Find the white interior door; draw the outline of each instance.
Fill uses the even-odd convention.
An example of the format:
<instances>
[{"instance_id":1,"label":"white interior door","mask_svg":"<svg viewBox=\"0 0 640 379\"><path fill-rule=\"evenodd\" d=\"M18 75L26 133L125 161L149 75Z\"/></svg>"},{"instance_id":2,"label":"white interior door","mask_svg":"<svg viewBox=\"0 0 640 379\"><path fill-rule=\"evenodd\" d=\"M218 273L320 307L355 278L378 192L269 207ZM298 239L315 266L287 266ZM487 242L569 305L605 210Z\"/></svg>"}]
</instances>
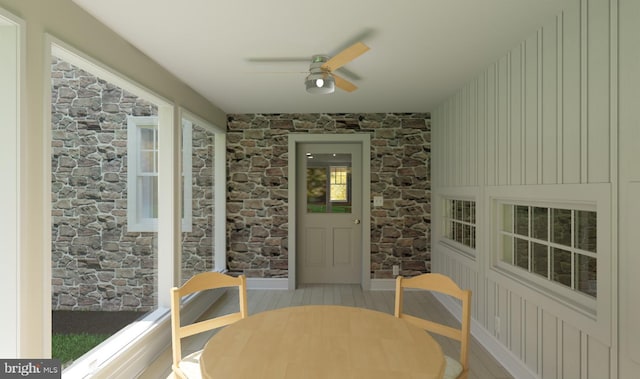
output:
<instances>
[{"instance_id":1,"label":"white interior door","mask_svg":"<svg viewBox=\"0 0 640 379\"><path fill-rule=\"evenodd\" d=\"M297 230L296 243L298 274L298 283L360 283L362 264L361 238L362 228L362 171L361 144L351 143L300 143L296 151L297 167L296 221Z\"/></svg>"}]
</instances>

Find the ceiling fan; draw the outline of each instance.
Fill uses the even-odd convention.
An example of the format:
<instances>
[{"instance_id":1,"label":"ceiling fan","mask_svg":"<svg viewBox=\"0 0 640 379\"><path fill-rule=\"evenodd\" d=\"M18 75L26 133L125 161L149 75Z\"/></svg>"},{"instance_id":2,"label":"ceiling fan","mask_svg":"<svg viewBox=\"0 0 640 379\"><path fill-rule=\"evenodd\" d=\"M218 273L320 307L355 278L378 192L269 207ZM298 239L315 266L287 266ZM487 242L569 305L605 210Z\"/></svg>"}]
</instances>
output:
<instances>
[{"instance_id":1,"label":"ceiling fan","mask_svg":"<svg viewBox=\"0 0 640 379\"><path fill-rule=\"evenodd\" d=\"M326 94L333 93L337 87L347 92L354 92L358 87L341 76L335 74L335 70L342 68L344 74L356 79L359 77L342 67L369 50L368 46L361 42L358 42L353 44L331 57L327 55L313 55L309 70L301 73L307 74L305 81L306 90L310 93L315 94ZM295 58L285 57L283 58L249 58L246 60L250 62L265 63L298 62L308 62L308 58ZM287 72L274 72L277 73L289 73ZM368 30L367 35L371 34Z\"/></svg>"},{"instance_id":2,"label":"ceiling fan","mask_svg":"<svg viewBox=\"0 0 640 379\"><path fill-rule=\"evenodd\" d=\"M357 88L354 84L334 73L334 71L355 59L370 49L368 46L361 42L357 42L331 57L324 55L313 55L308 75L305 80L306 91L313 94L326 94L333 93L336 87L348 92L354 92Z\"/></svg>"}]
</instances>

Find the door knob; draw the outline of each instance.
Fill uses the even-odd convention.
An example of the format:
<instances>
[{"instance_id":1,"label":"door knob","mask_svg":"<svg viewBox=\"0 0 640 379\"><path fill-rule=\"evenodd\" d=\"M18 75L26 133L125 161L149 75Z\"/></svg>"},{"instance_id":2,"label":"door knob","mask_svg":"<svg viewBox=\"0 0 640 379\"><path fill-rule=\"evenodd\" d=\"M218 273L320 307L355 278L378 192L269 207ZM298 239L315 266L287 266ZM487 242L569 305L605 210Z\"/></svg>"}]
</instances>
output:
<instances>
[{"instance_id":1,"label":"door knob","mask_svg":"<svg viewBox=\"0 0 640 379\"><path fill-rule=\"evenodd\" d=\"M354 222L355 225L360 224L360 219L355 219Z\"/></svg>"}]
</instances>

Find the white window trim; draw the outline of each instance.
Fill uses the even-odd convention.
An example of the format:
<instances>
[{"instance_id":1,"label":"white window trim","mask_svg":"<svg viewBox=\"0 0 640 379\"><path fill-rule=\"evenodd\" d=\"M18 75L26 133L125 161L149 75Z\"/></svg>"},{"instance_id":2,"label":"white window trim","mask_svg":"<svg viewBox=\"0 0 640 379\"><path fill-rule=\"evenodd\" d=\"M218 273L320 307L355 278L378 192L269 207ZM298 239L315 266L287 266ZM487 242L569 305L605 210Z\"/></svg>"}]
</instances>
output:
<instances>
[{"instance_id":1,"label":"white window trim","mask_svg":"<svg viewBox=\"0 0 640 379\"><path fill-rule=\"evenodd\" d=\"M594 316L597 302L596 299L572 288L543 277L528 270L515 265L503 261L500 257L503 250L503 240L501 237L506 234L499 228L503 224L502 213L498 210L505 204L511 205L536 206L546 208L596 211L594 203L574 203L570 204L563 202L517 201L513 200L505 201L495 199L493 204L496 208L497 217L495 226L496 240L495 259L494 263L495 267L530 283L559 298L563 298L567 304L571 304L580 310ZM544 245L557 246L567 251L578 250L574 248L550 243ZM520 238L526 240L536 240L531 237L523 238L522 236L514 234L514 237ZM598 267L598 274L600 270Z\"/></svg>"},{"instance_id":2,"label":"white window trim","mask_svg":"<svg viewBox=\"0 0 640 379\"><path fill-rule=\"evenodd\" d=\"M487 272L490 279L510 288L520 295L534 300L545 309L553 309L560 317L573 320L576 326L599 338L603 343L609 343L611 339L610 323L612 315L612 302L611 293L613 273L611 263L612 240L610 227L611 207L609 195L611 186L608 182L599 184L578 184L487 187L486 191L489 210L488 221L491 256L487 260ZM500 221L499 206L501 202L534 206L574 209L593 210L597 211L597 265L597 299L525 270L501 261Z\"/></svg>"},{"instance_id":3,"label":"white window trim","mask_svg":"<svg viewBox=\"0 0 640 379\"><path fill-rule=\"evenodd\" d=\"M478 234L479 220L478 203L475 197L467 196L446 196L442 195L442 217L440 218L442 230L441 240L440 242L447 245L457 251L471 258L475 258L478 246ZM475 205L475 224L468 223L469 225L473 225L475 229L475 240L474 242L475 248L471 247L449 238L447 235L447 224L452 220L463 222L454 218L448 217L448 203L453 200L456 200L473 202Z\"/></svg>"},{"instance_id":4,"label":"white window trim","mask_svg":"<svg viewBox=\"0 0 640 379\"><path fill-rule=\"evenodd\" d=\"M222 272L226 271L226 189L226 129L220 128L215 126L191 112L183 108L179 108L179 116L181 120L197 125L206 130L214 135L214 172L213 183L214 205L214 243L213 247L214 255L214 271ZM188 164L184 167L191 167L192 163L190 154Z\"/></svg>"},{"instance_id":5,"label":"white window trim","mask_svg":"<svg viewBox=\"0 0 640 379\"><path fill-rule=\"evenodd\" d=\"M0 172L4 181L0 206L2 213L0 217L0 244L3 252L2 267L0 267L0 285L6 289L3 299L4 310L0 314L0 333L3 337L3 342L0 347L0 356L8 358L18 358L21 354L21 338L25 328L33 327L23 313L24 298L28 298L34 302L38 302L38 295L26 294L21 284L21 262L22 255L21 236L35 231L33 225L29 225L29 230L25 232L21 216L26 210L22 200L22 191L25 190L24 172L21 168L25 163L20 160L21 152L24 147L20 135L27 129L23 103L21 98L25 81L24 73L25 55L25 22L0 7L0 25L3 29L0 33L0 47L3 57L0 61L0 80L3 84L0 90L0 123L3 127L2 140L0 144ZM49 295L49 291L44 291L44 296ZM50 153L46 150L43 154ZM50 264L44 267L50 268Z\"/></svg>"},{"instance_id":6,"label":"white window trim","mask_svg":"<svg viewBox=\"0 0 640 379\"><path fill-rule=\"evenodd\" d=\"M45 34L45 61L50 62L52 54L157 105L158 112L161 154L159 166L162 170L159 187L160 211L158 242L158 309L145 317L144 323L134 323L79 359L75 368L66 370L62 375L74 377L134 377L148 367L166 347L170 340L170 334L167 310L170 304L169 289L179 281L180 264L179 266L180 246L179 215L170 210L178 208L173 203L180 194L173 183L179 180L179 172L175 165L180 153L172 151L175 139L180 136L175 131L173 123L176 106L173 103L114 71L69 45L49 34ZM215 271L223 271L226 267L226 129L217 127L185 110L178 108L181 113L198 125L207 128L215 133L215 176L214 180L215 200ZM203 296L200 311L208 309L215 299ZM40 317L46 320L51 311L50 301L45 301L45 310ZM50 267L51 254L47 253L44 258L45 267ZM42 177L44 183L50 183L50 172ZM50 78L46 76L43 86L50 89ZM46 346L50 346L50 335L44 337ZM50 286L50 279L44 281L42 289ZM50 299L50 291L45 291L45 300ZM50 236L50 227L43 236ZM50 208L44 215L51 216ZM44 193L51 192L49 187ZM112 351L117 353L110 357ZM43 124L50 124L49 120ZM44 330L50 330L50 326Z\"/></svg>"},{"instance_id":7,"label":"white window trim","mask_svg":"<svg viewBox=\"0 0 640 379\"><path fill-rule=\"evenodd\" d=\"M480 188L475 186L467 187L439 187L433 189L432 195L434 207L432 217L432 227L433 225L432 235L433 243L439 245L449 252L463 258L467 265L474 267L478 266L482 261L478 256L478 252L481 251L485 240L482 231L484 215L480 200ZM446 211L447 201L452 199L473 201L476 205L476 234L475 249L457 242L446 237Z\"/></svg>"},{"instance_id":8,"label":"white window trim","mask_svg":"<svg viewBox=\"0 0 640 379\"><path fill-rule=\"evenodd\" d=\"M52 55L83 69L121 88L158 106L159 140L160 148L159 167L168 174L162 174L159 179L159 214L163 215L159 219L157 284L158 310L166 309L170 303L169 289L176 283L176 274L175 259L179 254L178 246L179 234L178 228L180 224L178 216L168 210L174 208L176 196L175 186L169 184L180 175L174 168L177 154L173 154L172 148L176 137L173 134L174 107L173 103L103 65L69 45L49 34L45 34L45 62L49 68ZM70 375L74 377L92 376L97 377L111 377L105 367L109 359L108 354L101 354L103 348L117 350L119 357L131 356L142 351L161 351L167 344L149 343L142 348L121 339L116 339L102 344L80 358L96 371L81 370L82 375ZM156 357L155 356L131 362L130 369L145 367ZM48 319L51 311L50 302L44 302L49 304L41 318ZM46 93L50 92L51 80L47 75L44 82L44 88L50 88ZM49 252L45 257L46 267L50 267L51 255ZM145 338L154 331L148 330L141 333L140 338ZM45 344L50 346L50 335L45 337ZM50 170L45 183L50 183ZM50 286L50 280L44 286ZM51 123L48 119L45 126ZM105 373L98 375L104 369ZM51 215L50 209L46 214ZM45 112L45 117L50 113ZM49 187L46 192L51 192ZM46 235L50 235L49 229ZM157 315L156 311L151 315Z\"/></svg>"},{"instance_id":9,"label":"white window trim","mask_svg":"<svg viewBox=\"0 0 640 379\"><path fill-rule=\"evenodd\" d=\"M158 232L158 218L143 218L139 215L140 209L140 205L138 201L139 193L137 171L138 163L138 152L140 144L138 130L143 127L155 127L157 130L158 120L158 116L127 116L127 159L128 163L127 172L128 177L127 180L127 231L132 232ZM190 167L192 163L192 123L188 121L183 121L182 126L182 139L184 147L182 157L182 167L186 167L190 169L182 170L184 184L182 201L183 200L182 232L191 232L192 228L192 173Z\"/></svg>"}]
</instances>

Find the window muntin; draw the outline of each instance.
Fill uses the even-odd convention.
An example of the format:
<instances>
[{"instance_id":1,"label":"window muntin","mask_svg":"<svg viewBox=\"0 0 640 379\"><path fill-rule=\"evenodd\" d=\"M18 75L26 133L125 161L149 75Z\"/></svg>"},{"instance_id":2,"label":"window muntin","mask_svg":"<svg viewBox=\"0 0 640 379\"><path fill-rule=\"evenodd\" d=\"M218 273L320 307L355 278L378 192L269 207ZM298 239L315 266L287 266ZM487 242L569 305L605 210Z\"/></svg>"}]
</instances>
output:
<instances>
[{"instance_id":1,"label":"window muntin","mask_svg":"<svg viewBox=\"0 0 640 379\"><path fill-rule=\"evenodd\" d=\"M595 298L597 294L597 258L596 254L597 238L597 212L588 210L546 207L501 203L502 223L499 232L502 243L502 253L498 256L502 262L518 267L531 273Z\"/></svg>"},{"instance_id":2,"label":"window muntin","mask_svg":"<svg viewBox=\"0 0 640 379\"><path fill-rule=\"evenodd\" d=\"M476 205L475 201L458 199L446 199L445 212L445 238L454 241L472 249L476 248Z\"/></svg>"}]
</instances>

